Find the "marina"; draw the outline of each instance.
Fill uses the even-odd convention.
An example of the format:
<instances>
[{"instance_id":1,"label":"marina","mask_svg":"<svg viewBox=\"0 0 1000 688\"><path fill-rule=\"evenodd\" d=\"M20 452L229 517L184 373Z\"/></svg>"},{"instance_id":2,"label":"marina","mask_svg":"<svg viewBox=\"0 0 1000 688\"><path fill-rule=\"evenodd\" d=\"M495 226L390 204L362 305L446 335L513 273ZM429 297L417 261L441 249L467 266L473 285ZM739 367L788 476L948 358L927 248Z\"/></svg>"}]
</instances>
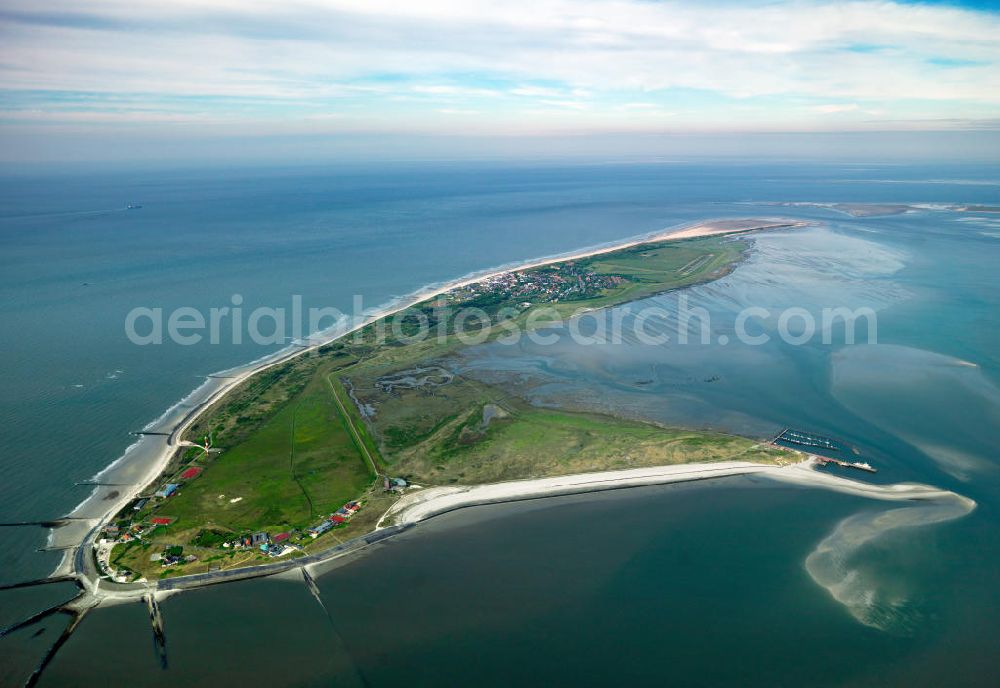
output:
<instances>
[{"instance_id":1,"label":"marina","mask_svg":"<svg viewBox=\"0 0 1000 688\"><path fill-rule=\"evenodd\" d=\"M796 430L787 428L777 435L773 441L776 444L783 441L795 445L813 447L835 451L840 451L842 446L834 440L823 436Z\"/></svg>"},{"instance_id":2,"label":"marina","mask_svg":"<svg viewBox=\"0 0 1000 688\"><path fill-rule=\"evenodd\" d=\"M831 438L789 428L785 428L770 442L776 446L806 447L834 452L841 452L845 453L849 450L847 446L840 442ZM878 470L866 461L855 461L851 462L810 452L810 458L816 461L820 467L825 467L831 463L843 468L850 468L874 473Z\"/></svg>"}]
</instances>

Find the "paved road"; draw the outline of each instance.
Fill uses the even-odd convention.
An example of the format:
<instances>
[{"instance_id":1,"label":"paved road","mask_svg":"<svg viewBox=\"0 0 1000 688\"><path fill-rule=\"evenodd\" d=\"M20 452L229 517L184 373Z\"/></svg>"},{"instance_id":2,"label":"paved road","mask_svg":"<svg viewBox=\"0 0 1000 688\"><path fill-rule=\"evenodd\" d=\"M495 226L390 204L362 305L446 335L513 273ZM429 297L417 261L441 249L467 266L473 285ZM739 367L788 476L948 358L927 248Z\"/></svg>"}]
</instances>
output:
<instances>
[{"instance_id":1,"label":"paved road","mask_svg":"<svg viewBox=\"0 0 1000 688\"><path fill-rule=\"evenodd\" d=\"M250 567L183 576L159 581L156 586L158 590L169 590L190 589L229 581L274 575L292 569L337 558L346 554L360 550L374 543L397 534L407 529L409 526L391 526L381 530L358 537L317 553L287 561Z\"/></svg>"}]
</instances>

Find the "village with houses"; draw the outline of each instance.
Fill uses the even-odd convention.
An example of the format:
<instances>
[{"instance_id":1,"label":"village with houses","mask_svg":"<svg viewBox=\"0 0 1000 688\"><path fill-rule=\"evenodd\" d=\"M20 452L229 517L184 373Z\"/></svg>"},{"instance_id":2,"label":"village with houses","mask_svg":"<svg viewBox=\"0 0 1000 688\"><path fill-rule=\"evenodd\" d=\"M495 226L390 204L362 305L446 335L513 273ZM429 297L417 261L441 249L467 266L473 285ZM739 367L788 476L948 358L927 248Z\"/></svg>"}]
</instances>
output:
<instances>
[{"instance_id":1,"label":"village with houses","mask_svg":"<svg viewBox=\"0 0 1000 688\"><path fill-rule=\"evenodd\" d=\"M599 296L605 291L622 285L628 280L621 275L598 274L576 262L571 261L562 264L527 270L501 273L446 293L445 298L455 303L474 306L500 304L509 300L517 302L524 309L536 303L555 303L561 301L587 299Z\"/></svg>"},{"instance_id":2,"label":"village with houses","mask_svg":"<svg viewBox=\"0 0 1000 688\"><path fill-rule=\"evenodd\" d=\"M144 580L159 567L160 577L186 571L185 566L199 562L210 564L207 571L215 571L233 565L304 554L305 547L324 535L347 525L363 506L363 500L349 501L311 526L303 528L293 528L274 533L265 531L245 532L224 532L220 529L202 529L185 544L169 537L171 529L185 531L185 525L169 514L171 500L180 494L184 487L202 474L203 467L189 466L180 470L151 494L138 497L103 528L95 544L96 560L102 576L120 584ZM121 545L141 548L144 560L150 563L144 574L119 561ZM405 479L382 476L382 486L387 494L400 494L407 486ZM208 438L202 448L207 455L209 449Z\"/></svg>"}]
</instances>

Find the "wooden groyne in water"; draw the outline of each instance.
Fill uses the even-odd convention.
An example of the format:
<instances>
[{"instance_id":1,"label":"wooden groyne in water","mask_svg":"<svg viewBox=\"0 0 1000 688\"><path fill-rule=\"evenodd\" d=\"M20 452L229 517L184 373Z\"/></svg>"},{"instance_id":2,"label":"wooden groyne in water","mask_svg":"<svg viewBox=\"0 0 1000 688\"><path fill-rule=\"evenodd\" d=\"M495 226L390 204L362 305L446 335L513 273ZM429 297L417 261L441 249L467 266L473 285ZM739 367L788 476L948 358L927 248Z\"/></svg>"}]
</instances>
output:
<instances>
[{"instance_id":1,"label":"wooden groyne in water","mask_svg":"<svg viewBox=\"0 0 1000 688\"><path fill-rule=\"evenodd\" d=\"M145 598L152 630L154 647L160 661L162 669L166 669L168 664L166 648L166 639L162 615L158 602L156 598L155 592L150 592Z\"/></svg>"}]
</instances>

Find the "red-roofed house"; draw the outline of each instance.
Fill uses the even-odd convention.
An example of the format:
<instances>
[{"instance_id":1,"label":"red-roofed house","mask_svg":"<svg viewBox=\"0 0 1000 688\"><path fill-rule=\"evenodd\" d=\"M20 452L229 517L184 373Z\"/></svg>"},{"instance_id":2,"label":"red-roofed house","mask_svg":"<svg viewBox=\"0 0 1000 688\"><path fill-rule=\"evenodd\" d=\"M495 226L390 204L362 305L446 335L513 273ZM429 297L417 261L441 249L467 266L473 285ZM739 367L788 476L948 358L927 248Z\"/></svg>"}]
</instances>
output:
<instances>
[{"instance_id":1,"label":"red-roofed house","mask_svg":"<svg viewBox=\"0 0 1000 688\"><path fill-rule=\"evenodd\" d=\"M272 538L272 542L277 543L282 542L289 539L290 535L286 531L281 533L277 534Z\"/></svg>"},{"instance_id":2,"label":"red-roofed house","mask_svg":"<svg viewBox=\"0 0 1000 688\"><path fill-rule=\"evenodd\" d=\"M341 524L345 522L346 520L347 519L342 516L338 515L334 514L334 515L330 517L330 519L333 523L337 524Z\"/></svg>"},{"instance_id":3,"label":"red-roofed house","mask_svg":"<svg viewBox=\"0 0 1000 688\"><path fill-rule=\"evenodd\" d=\"M152 523L156 525L169 525L175 519L167 517L152 517Z\"/></svg>"},{"instance_id":4,"label":"red-roofed house","mask_svg":"<svg viewBox=\"0 0 1000 688\"><path fill-rule=\"evenodd\" d=\"M202 471L203 469L199 467L190 467L182 473L180 477L184 479L191 479L198 476Z\"/></svg>"}]
</instances>

